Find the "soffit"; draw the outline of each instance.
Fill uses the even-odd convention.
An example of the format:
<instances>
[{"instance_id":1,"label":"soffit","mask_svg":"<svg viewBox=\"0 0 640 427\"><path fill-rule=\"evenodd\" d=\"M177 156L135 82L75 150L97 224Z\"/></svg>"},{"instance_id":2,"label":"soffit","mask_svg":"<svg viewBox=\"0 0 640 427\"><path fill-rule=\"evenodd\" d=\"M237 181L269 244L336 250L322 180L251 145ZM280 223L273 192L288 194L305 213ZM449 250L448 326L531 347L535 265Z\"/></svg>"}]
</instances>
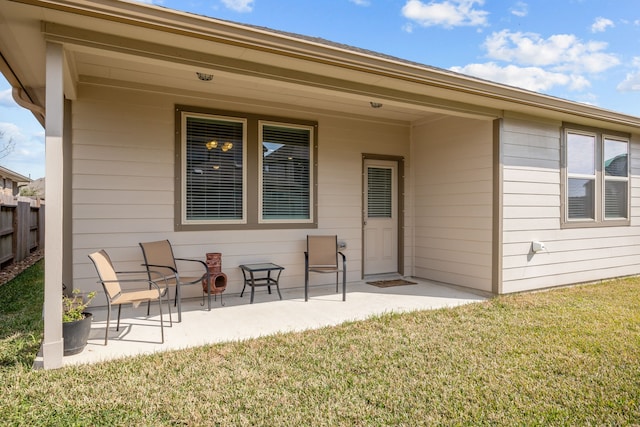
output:
<instances>
[{"instance_id":1,"label":"soffit","mask_svg":"<svg viewBox=\"0 0 640 427\"><path fill-rule=\"evenodd\" d=\"M197 67L216 75L217 90L233 91L239 98L257 96L285 103L294 99L310 108L322 105L348 112L356 103L366 102L360 113L376 117L392 105L396 108L393 119L412 121L434 112L441 112L491 118L501 116L504 110L556 120L614 123L619 128L638 130L640 118L612 112L403 61L324 44L314 40L141 4L110 0L42 1L3 1L0 20L9 15L10 25L0 25L0 49L13 55L7 62L14 66L31 93L41 93L44 85L44 43L40 29L40 22L46 22L46 38L64 43L70 65L68 72L70 80L128 85L135 83L157 88L166 87L212 94L211 88L194 87L191 77ZM386 106L376 112L368 107L368 100L382 102ZM158 47L151 56L147 48L152 45ZM28 46L28 49L15 49L12 45Z\"/></svg>"},{"instance_id":2,"label":"soffit","mask_svg":"<svg viewBox=\"0 0 640 427\"><path fill-rule=\"evenodd\" d=\"M309 108L411 122L422 119L434 112L448 111L455 114L495 118L500 112L458 101L451 97L444 99L437 96L436 92L442 90L371 74L361 70L345 69L320 63L311 63L299 58L281 57L272 53L253 53L245 48L231 48L216 42L201 42L183 49L178 42L170 46L146 39L134 39L48 22L42 26L46 39L64 44L70 69L74 72L73 80L85 83L128 86L127 83L139 83L159 91L188 91L260 100ZM212 82L201 82L196 77L196 72L211 74L215 77ZM383 109L373 110L369 105L370 100L384 104Z\"/></svg>"}]
</instances>

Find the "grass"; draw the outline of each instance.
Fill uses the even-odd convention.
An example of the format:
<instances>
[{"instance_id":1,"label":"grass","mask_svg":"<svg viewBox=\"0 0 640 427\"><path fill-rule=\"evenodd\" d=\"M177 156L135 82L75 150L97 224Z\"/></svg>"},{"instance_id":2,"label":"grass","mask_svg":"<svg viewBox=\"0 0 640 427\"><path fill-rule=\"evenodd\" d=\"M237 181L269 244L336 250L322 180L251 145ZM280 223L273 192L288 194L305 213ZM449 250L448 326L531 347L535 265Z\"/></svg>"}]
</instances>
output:
<instances>
[{"instance_id":1,"label":"grass","mask_svg":"<svg viewBox=\"0 0 640 427\"><path fill-rule=\"evenodd\" d=\"M640 408L640 278L633 278L551 291L499 297L489 301L448 309L402 314L388 314L370 320L317 330L146 356L88 366L71 367L53 371L33 371L23 362L33 357L15 356L15 366L4 366L0 372L2 399L0 422L12 425L225 425L382 426L393 425L639 425ZM25 273L41 287L41 269ZM6 354L13 343L2 341L0 351Z\"/></svg>"},{"instance_id":2,"label":"grass","mask_svg":"<svg viewBox=\"0 0 640 427\"><path fill-rule=\"evenodd\" d=\"M44 298L43 287L44 283L43 274L43 262L41 261L0 287L0 371L15 365L31 366L41 343L43 330L42 310Z\"/></svg>"}]
</instances>

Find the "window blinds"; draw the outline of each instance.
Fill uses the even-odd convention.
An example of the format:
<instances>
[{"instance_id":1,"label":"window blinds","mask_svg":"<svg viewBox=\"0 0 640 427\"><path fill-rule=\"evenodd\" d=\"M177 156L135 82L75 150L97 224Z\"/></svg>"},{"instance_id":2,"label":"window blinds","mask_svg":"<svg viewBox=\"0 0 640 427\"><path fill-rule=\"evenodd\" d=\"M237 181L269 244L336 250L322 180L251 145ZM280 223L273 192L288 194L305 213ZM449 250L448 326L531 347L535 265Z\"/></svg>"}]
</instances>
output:
<instances>
[{"instance_id":1,"label":"window blinds","mask_svg":"<svg viewBox=\"0 0 640 427\"><path fill-rule=\"evenodd\" d=\"M383 168L369 167L367 171L368 183L368 201L367 205L369 218L392 218L392 171L388 168Z\"/></svg>"},{"instance_id":2,"label":"window blinds","mask_svg":"<svg viewBox=\"0 0 640 427\"><path fill-rule=\"evenodd\" d=\"M186 220L243 220L243 157L244 123L240 121L223 120L219 119L187 116L186 124Z\"/></svg>"}]
</instances>

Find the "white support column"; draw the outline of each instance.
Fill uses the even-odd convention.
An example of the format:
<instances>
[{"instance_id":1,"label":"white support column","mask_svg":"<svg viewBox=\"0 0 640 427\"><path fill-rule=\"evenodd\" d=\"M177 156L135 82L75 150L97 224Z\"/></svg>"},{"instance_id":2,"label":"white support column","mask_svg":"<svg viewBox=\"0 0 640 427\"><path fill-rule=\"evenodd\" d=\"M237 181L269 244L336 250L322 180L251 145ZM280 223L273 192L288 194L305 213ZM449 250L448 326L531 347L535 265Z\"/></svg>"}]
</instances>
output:
<instances>
[{"instance_id":1,"label":"white support column","mask_svg":"<svg viewBox=\"0 0 640 427\"><path fill-rule=\"evenodd\" d=\"M46 158L45 165L47 184L45 188L46 211L45 228L45 279L43 365L45 369L61 368L63 353L62 322L62 299L63 253L63 173L64 169L63 160L64 98L64 61L63 46L59 44L48 42L46 50L46 102L45 135Z\"/></svg>"}]
</instances>

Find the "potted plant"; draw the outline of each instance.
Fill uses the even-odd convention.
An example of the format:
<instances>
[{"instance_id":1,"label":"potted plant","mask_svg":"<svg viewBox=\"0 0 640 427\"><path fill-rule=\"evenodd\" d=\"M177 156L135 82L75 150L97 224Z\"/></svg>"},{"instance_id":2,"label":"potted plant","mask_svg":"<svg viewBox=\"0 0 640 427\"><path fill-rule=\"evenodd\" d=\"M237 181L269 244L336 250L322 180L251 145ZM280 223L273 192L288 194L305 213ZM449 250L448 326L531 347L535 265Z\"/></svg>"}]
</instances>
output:
<instances>
[{"instance_id":1,"label":"potted plant","mask_svg":"<svg viewBox=\"0 0 640 427\"><path fill-rule=\"evenodd\" d=\"M63 325L63 355L67 356L80 353L86 346L91 327L92 314L85 311L85 310L95 296L95 291L85 295L81 294L78 289L74 289L71 296L64 294L62 299L63 307L62 319Z\"/></svg>"}]
</instances>

